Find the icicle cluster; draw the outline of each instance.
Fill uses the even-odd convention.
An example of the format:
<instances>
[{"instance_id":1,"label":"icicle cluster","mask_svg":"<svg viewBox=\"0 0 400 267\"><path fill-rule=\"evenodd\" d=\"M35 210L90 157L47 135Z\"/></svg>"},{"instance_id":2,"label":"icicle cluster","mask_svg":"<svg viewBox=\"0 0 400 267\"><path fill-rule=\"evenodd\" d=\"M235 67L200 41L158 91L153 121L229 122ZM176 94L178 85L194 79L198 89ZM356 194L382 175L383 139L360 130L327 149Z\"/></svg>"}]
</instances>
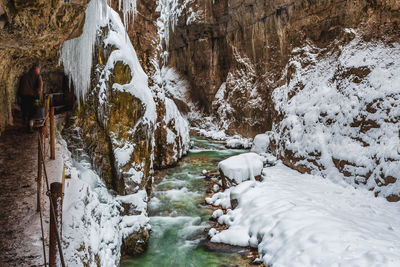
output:
<instances>
[{"instance_id":1,"label":"icicle cluster","mask_svg":"<svg viewBox=\"0 0 400 267\"><path fill-rule=\"evenodd\" d=\"M176 24L177 26L178 19L181 14L188 4L195 0L184 0L181 5L179 0L158 0L157 12L160 12L160 17L158 20L157 25L159 29L158 33L161 40L165 42L166 50L168 50L169 42L169 36L170 30L174 31ZM166 61L166 58L163 59Z\"/></svg>"},{"instance_id":2,"label":"icicle cluster","mask_svg":"<svg viewBox=\"0 0 400 267\"><path fill-rule=\"evenodd\" d=\"M108 24L109 17L108 10L107 0L91 0L88 5L86 12L85 22L82 35L80 37L64 42L61 48L59 63L63 63L65 73L73 84L75 89L75 94L78 100L84 100L90 85L93 53L95 48L97 31ZM131 16L133 18L136 8L136 0L119 0L119 9L123 11L124 23L128 23Z\"/></svg>"},{"instance_id":3,"label":"icicle cluster","mask_svg":"<svg viewBox=\"0 0 400 267\"><path fill-rule=\"evenodd\" d=\"M119 10L121 10L122 8L123 13L123 17L124 25L128 25L129 23L129 21L131 18L133 23L134 19L134 15L137 11L136 2L136 0L119 0Z\"/></svg>"}]
</instances>

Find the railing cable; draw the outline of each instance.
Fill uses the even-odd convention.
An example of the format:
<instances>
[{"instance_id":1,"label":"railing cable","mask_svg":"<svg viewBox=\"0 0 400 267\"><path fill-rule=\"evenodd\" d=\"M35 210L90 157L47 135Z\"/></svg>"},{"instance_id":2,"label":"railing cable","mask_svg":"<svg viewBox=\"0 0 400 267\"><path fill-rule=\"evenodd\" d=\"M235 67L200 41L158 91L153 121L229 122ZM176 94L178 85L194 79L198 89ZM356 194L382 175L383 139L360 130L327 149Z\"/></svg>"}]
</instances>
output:
<instances>
[{"instance_id":1,"label":"railing cable","mask_svg":"<svg viewBox=\"0 0 400 267\"><path fill-rule=\"evenodd\" d=\"M52 216L55 223L57 223L56 215L55 213L54 204L51 197L50 196L50 188L45 164L44 159L42 147L43 147L41 138L40 137L40 131L39 133L39 141L40 147L39 145L40 153L40 160L43 166L44 173L45 177L47 191L46 194L49 198L50 202L50 216ZM58 231L58 227L56 227L56 232L55 230L57 242L60 258L60 260L62 267L65 267L65 263L62 249L60 237Z\"/></svg>"},{"instance_id":2,"label":"railing cable","mask_svg":"<svg viewBox=\"0 0 400 267\"><path fill-rule=\"evenodd\" d=\"M40 208L40 221L41 225L42 239L43 252L44 258L44 266L47 266L47 258L46 253L45 240L44 231L42 215L42 211Z\"/></svg>"}]
</instances>

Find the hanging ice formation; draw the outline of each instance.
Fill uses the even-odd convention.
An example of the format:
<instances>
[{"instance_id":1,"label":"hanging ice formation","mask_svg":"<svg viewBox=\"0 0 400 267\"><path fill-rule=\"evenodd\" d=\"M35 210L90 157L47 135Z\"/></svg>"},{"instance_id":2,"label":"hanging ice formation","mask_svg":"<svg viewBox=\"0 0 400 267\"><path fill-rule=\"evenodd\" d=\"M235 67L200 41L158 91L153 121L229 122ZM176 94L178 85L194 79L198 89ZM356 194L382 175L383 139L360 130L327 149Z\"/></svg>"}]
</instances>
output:
<instances>
[{"instance_id":1,"label":"hanging ice formation","mask_svg":"<svg viewBox=\"0 0 400 267\"><path fill-rule=\"evenodd\" d=\"M157 22L158 29L158 33L160 40L165 42L165 53L161 54L163 59L165 65L166 64L168 55L167 51L169 46L169 34L170 30L174 31L178 21L179 16L181 15L183 11L190 2L193 2L193 0L184 0L182 4L179 4L179 0L158 0L157 11L160 12L160 16Z\"/></svg>"},{"instance_id":2,"label":"hanging ice formation","mask_svg":"<svg viewBox=\"0 0 400 267\"><path fill-rule=\"evenodd\" d=\"M128 25L129 23L129 21L131 18L133 23L134 19L134 15L137 11L136 4L136 0L119 0L119 4L118 7L120 11L122 8L124 25Z\"/></svg>"},{"instance_id":3,"label":"hanging ice formation","mask_svg":"<svg viewBox=\"0 0 400 267\"><path fill-rule=\"evenodd\" d=\"M78 105L81 100L84 100L87 92L90 86L90 81L92 66L92 61L96 40L97 31L108 24L109 14L107 0L91 0L89 3L85 13L85 22L82 35L80 37L64 42L61 48L59 62L63 64L65 73L73 84L75 89L75 94L78 100ZM136 0L119 0L118 8L122 10L125 24L129 23L129 20L132 16L132 22L136 9Z\"/></svg>"}]
</instances>

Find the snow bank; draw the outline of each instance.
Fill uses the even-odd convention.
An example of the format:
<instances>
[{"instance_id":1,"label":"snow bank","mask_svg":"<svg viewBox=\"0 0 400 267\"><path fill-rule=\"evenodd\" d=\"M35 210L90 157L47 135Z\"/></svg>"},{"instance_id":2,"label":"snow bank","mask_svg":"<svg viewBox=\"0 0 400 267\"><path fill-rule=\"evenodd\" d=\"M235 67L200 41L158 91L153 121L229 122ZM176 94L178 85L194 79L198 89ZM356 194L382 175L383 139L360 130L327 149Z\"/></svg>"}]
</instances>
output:
<instances>
[{"instance_id":1,"label":"snow bank","mask_svg":"<svg viewBox=\"0 0 400 267\"><path fill-rule=\"evenodd\" d=\"M120 250L123 238L142 229L150 229L149 220L147 216L147 193L143 190L136 192L138 193L125 196L114 196L109 193L104 183L101 179L91 168L90 163L84 161L67 165L70 166L71 179L66 179L65 188L65 195L63 207L63 238L65 258L68 260L68 266L99 266L118 266L121 254ZM131 205L134 209L129 212L138 214L139 215L122 216L120 212L124 209L122 203ZM67 161L71 163L70 157ZM65 150L62 154L66 155Z\"/></svg>"},{"instance_id":2,"label":"snow bank","mask_svg":"<svg viewBox=\"0 0 400 267\"><path fill-rule=\"evenodd\" d=\"M247 181L222 193L215 194L206 201L217 206L223 204L228 208L226 215L216 211L213 216L217 217L219 223L226 224L229 228L218 233L215 229L210 230L211 241L225 243L233 245L258 247L259 259L267 266L398 266L400 262L400 205L388 202L382 198L375 198L373 194L365 190L357 190L347 185L339 185L321 177L301 174L281 164L274 167L263 169L263 182ZM238 205L234 210L230 210L229 200L233 197L238 200Z\"/></svg>"},{"instance_id":3,"label":"snow bank","mask_svg":"<svg viewBox=\"0 0 400 267\"><path fill-rule=\"evenodd\" d=\"M247 180L254 180L256 176L260 176L263 166L263 158L255 153L247 153L234 156L222 161L217 165L221 172L221 175L233 181L237 184Z\"/></svg>"},{"instance_id":4,"label":"snow bank","mask_svg":"<svg viewBox=\"0 0 400 267\"><path fill-rule=\"evenodd\" d=\"M344 180L356 187L367 188L382 196L395 198L400 195L400 156L398 152L400 144L399 134L400 122L400 43L386 44L382 42L365 42L352 30L347 30L347 34L355 37L352 41L336 50L328 52L310 45L293 50L294 55L288 64L288 69L295 70L286 84L272 92L278 114L284 118L275 128L280 137L279 151L281 158L291 158L297 166L301 165L334 181Z\"/></svg>"}]
</instances>

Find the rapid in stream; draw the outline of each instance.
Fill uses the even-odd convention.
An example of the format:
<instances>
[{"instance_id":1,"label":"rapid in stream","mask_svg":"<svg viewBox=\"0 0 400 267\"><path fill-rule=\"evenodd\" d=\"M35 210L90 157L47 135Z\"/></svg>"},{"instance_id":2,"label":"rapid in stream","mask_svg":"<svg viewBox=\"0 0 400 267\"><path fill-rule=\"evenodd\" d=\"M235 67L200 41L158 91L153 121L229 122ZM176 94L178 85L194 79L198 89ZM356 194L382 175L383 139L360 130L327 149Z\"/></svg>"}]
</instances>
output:
<instances>
[{"instance_id":1,"label":"rapid in stream","mask_svg":"<svg viewBox=\"0 0 400 267\"><path fill-rule=\"evenodd\" d=\"M233 155L242 154L243 150L226 149L223 145L215 143L196 137L192 137L193 147L176 167L164 170L158 173L157 177L158 183L154 186L149 205L150 222L152 229L148 250L141 256L137 258L122 259L121 267L168 267L173 266L192 267L245 266L250 262L237 252L224 252L211 251L202 245L207 236L206 229L210 228L209 220L213 210L206 206L204 200L207 188L206 182L201 170L213 171L217 169L218 162Z\"/></svg>"}]
</instances>

